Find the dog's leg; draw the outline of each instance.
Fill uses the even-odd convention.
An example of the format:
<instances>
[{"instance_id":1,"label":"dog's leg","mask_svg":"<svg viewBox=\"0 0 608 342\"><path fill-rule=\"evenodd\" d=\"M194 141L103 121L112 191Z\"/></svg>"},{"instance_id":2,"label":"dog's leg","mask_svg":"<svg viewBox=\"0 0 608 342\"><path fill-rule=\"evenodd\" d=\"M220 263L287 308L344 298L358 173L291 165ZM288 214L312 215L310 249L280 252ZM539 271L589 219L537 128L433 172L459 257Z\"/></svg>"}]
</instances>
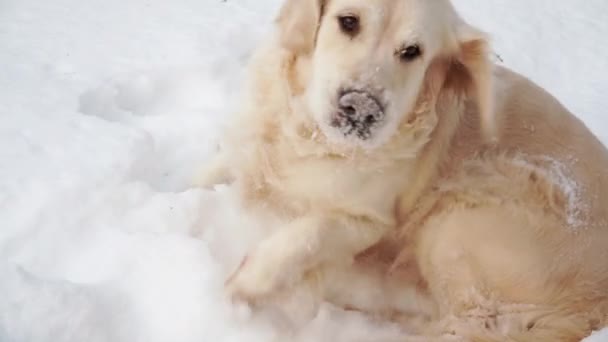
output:
<instances>
[{"instance_id":1,"label":"dog's leg","mask_svg":"<svg viewBox=\"0 0 608 342\"><path fill-rule=\"evenodd\" d=\"M435 305L425 291L414 281L400 277L396 277L386 273L380 265L375 268L371 265L364 266L356 264L349 267L340 267L329 264L319 268L322 290L327 300L339 306L369 313L383 315L398 314L416 314L428 316L429 318L435 314Z\"/></svg>"},{"instance_id":2,"label":"dog's leg","mask_svg":"<svg viewBox=\"0 0 608 342\"><path fill-rule=\"evenodd\" d=\"M387 228L370 225L369 223L347 218L303 217L296 220L259 244L257 248L244 259L240 266L227 282L227 289L230 295L236 299L251 301L271 295L277 290L288 286L298 281L305 272L325 261L350 264L355 255L376 243L384 234Z\"/></svg>"},{"instance_id":3,"label":"dog's leg","mask_svg":"<svg viewBox=\"0 0 608 342\"><path fill-rule=\"evenodd\" d=\"M344 267L327 264L318 269L319 287L324 300L343 308L362 312L366 314L397 322L409 333L419 333L422 327L428 324L437 314L436 304L422 285L411 276L388 274L388 266L375 263L363 264L357 262L350 267Z\"/></svg>"},{"instance_id":4,"label":"dog's leg","mask_svg":"<svg viewBox=\"0 0 608 342\"><path fill-rule=\"evenodd\" d=\"M297 329L309 323L317 314L319 309L323 302L328 303L347 311L356 311L372 318L396 323L409 335L424 332L437 313L435 304L422 286L408 277L391 275L387 273L388 265L383 265L379 263L368 263L362 264L358 261L350 266L327 263L313 269L305 274L301 281L281 291L276 291L271 298L267 298L249 303L256 312L274 314L273 318L289 329ZM428 338L419 340L429 342Z\"/></svg>"}]
</instances>

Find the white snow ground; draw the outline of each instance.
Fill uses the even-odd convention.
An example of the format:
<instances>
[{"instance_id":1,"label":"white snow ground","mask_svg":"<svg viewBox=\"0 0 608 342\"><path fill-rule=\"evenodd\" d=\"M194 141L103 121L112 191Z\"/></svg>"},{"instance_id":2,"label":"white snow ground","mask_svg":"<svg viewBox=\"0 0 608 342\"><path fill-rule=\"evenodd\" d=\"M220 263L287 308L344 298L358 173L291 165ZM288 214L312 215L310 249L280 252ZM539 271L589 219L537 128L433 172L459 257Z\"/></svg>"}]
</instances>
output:
<instances>
[{"instance_id":1,"label":"white snow ground","mask_svg":"<svg viewBox=\"0 0 608 342\"><path fill-rule=\"evenodd\" d=\"M245 59L270 22L281 0L87 0L0 0L0 342L43 342L94 341L133 342L270 341L275 330L264 322L247 322L226 303L221 294L222 281L256 233L252 223L241 217L228 190L213 192L190 188L190 179L213 150L218 128L230 114L237 97ZM605 118L608 60L608 3L604 0L496 0L492 1L454 0L467 19L494 35L496 50L507 65L523 73L550 90L581 117L602 140L608 143L608 123ZM375 340L396 334L392 327L375 325L359 317L326 308L301 340L332 341ZM608 341L608 329L591 337L587 341Z\"/></svg>"}]
</instances>

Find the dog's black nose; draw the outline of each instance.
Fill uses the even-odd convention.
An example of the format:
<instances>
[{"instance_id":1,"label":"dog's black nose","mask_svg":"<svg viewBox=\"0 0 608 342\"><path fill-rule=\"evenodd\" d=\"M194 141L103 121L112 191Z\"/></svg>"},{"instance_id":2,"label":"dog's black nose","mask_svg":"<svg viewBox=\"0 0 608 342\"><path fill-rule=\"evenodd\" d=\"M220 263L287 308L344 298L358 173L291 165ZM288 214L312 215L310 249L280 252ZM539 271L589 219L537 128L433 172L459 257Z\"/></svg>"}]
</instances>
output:
<instances>
[{"instance_id":1,"label":"dog's black nose","mask_svg":"<svg viewBox=\"0 0 608 342\"><path fill-rule=\"evenodd\" d=\"M369 127L381 120L384 116L384 111L378 100L368 92L360 91L349 91L342 93L338 100L339 114L348 120L352 124L361 128Z\"/></svg>"}]
</instances>

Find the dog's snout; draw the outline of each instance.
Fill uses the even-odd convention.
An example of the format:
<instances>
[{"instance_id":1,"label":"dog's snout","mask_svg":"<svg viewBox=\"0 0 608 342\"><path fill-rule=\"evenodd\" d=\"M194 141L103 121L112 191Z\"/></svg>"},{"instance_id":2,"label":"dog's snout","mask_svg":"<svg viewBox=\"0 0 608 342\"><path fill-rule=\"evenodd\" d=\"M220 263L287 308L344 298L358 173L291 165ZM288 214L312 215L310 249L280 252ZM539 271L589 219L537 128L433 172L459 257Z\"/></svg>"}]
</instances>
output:
<instances>
[{"instance_id":1,"label":"dog's snout","mask_svg":"<svg viewBox=\"0 0 608 342\"><path fill-rule=\"evenodd\" d=\"M341 92L338 99L338 110L331 123L332 126L340 129L345 136L353 134L364 140L371 138L373 128L377 126L383 119L385 115L383 106L380 103L377 98L370 93L365 91L349 90L350 91Z\"/></svg>"},{"instance_id":2,"label":"dog's snout","mask_svg":"<svg viewBox=\"0 0 608 342\"><path fill-rule=\"evenodd\" d=\"M352 120L365 124L371 124L382 119L384 112L382 107L376 98L367 92L355 91L348 91L341 95L338 102L341 114Z\"/></svg>"}]
</instances>

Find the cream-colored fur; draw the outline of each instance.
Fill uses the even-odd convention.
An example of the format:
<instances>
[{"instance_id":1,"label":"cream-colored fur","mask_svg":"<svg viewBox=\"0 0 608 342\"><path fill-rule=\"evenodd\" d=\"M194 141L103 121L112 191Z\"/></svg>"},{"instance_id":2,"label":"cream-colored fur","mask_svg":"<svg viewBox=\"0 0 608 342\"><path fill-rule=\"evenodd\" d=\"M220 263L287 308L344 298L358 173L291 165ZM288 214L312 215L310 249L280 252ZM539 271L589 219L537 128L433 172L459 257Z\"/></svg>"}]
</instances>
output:
<instances>
[{"instance_id":1,"label":"cream-colored fur","mask_svg":"<svg viewBox=\"0 0 608 342\"><path fill-rule=\"evenodd\" d=\"M554 98L528 80L503 68L496 68L496 119L498 123L499 143L492 147L483 147L477 136L476 114L466 106L441 164L432 165L426 172L436 172L436 178L429 181L429 191L417 199L414 206L400 208L402 223L402 238L409 248L395 264L414 262L428 285L428 292L439 305L437 317L442 318L443 330L452 331L475 341L579 341L593 330L605 326L608 313L608 217L607 202L608 178L605 170L608 166L608 154L604 146L590 133L588 129Z\"/></svg>"},{"instance_id":2,"label":"cream-colored fur","mask_svg":"<svg viewBox=\"0 0 608 342\"><path fill-rule=\"evenodd\" d=\"M517 74L492 64L484 34L465 23L446 0L287 0L277 20L277 33L262 46L252 60L249 93L216 161L202 177L201 185L231 180L240 189L246 209L276 218L282 224L269 226L269 235L245 259L226 284L232 297L256 303L301 284L316 282L326 300L372 312L397 312L418 317L413 327L426 340L448 334L476 341L576 341L604 323L608 308L608 198L608 153L584 125L548 94ZM343 133L330 124L336 111L336 98L345 87L371 92L384 104L384 119L364 138ZM338 16L356 16L361 23L355 37L341 32ZM398 59L400 49L414 44L421 47L421 57L406 61Z\"/></svg>"}]
</instances>

